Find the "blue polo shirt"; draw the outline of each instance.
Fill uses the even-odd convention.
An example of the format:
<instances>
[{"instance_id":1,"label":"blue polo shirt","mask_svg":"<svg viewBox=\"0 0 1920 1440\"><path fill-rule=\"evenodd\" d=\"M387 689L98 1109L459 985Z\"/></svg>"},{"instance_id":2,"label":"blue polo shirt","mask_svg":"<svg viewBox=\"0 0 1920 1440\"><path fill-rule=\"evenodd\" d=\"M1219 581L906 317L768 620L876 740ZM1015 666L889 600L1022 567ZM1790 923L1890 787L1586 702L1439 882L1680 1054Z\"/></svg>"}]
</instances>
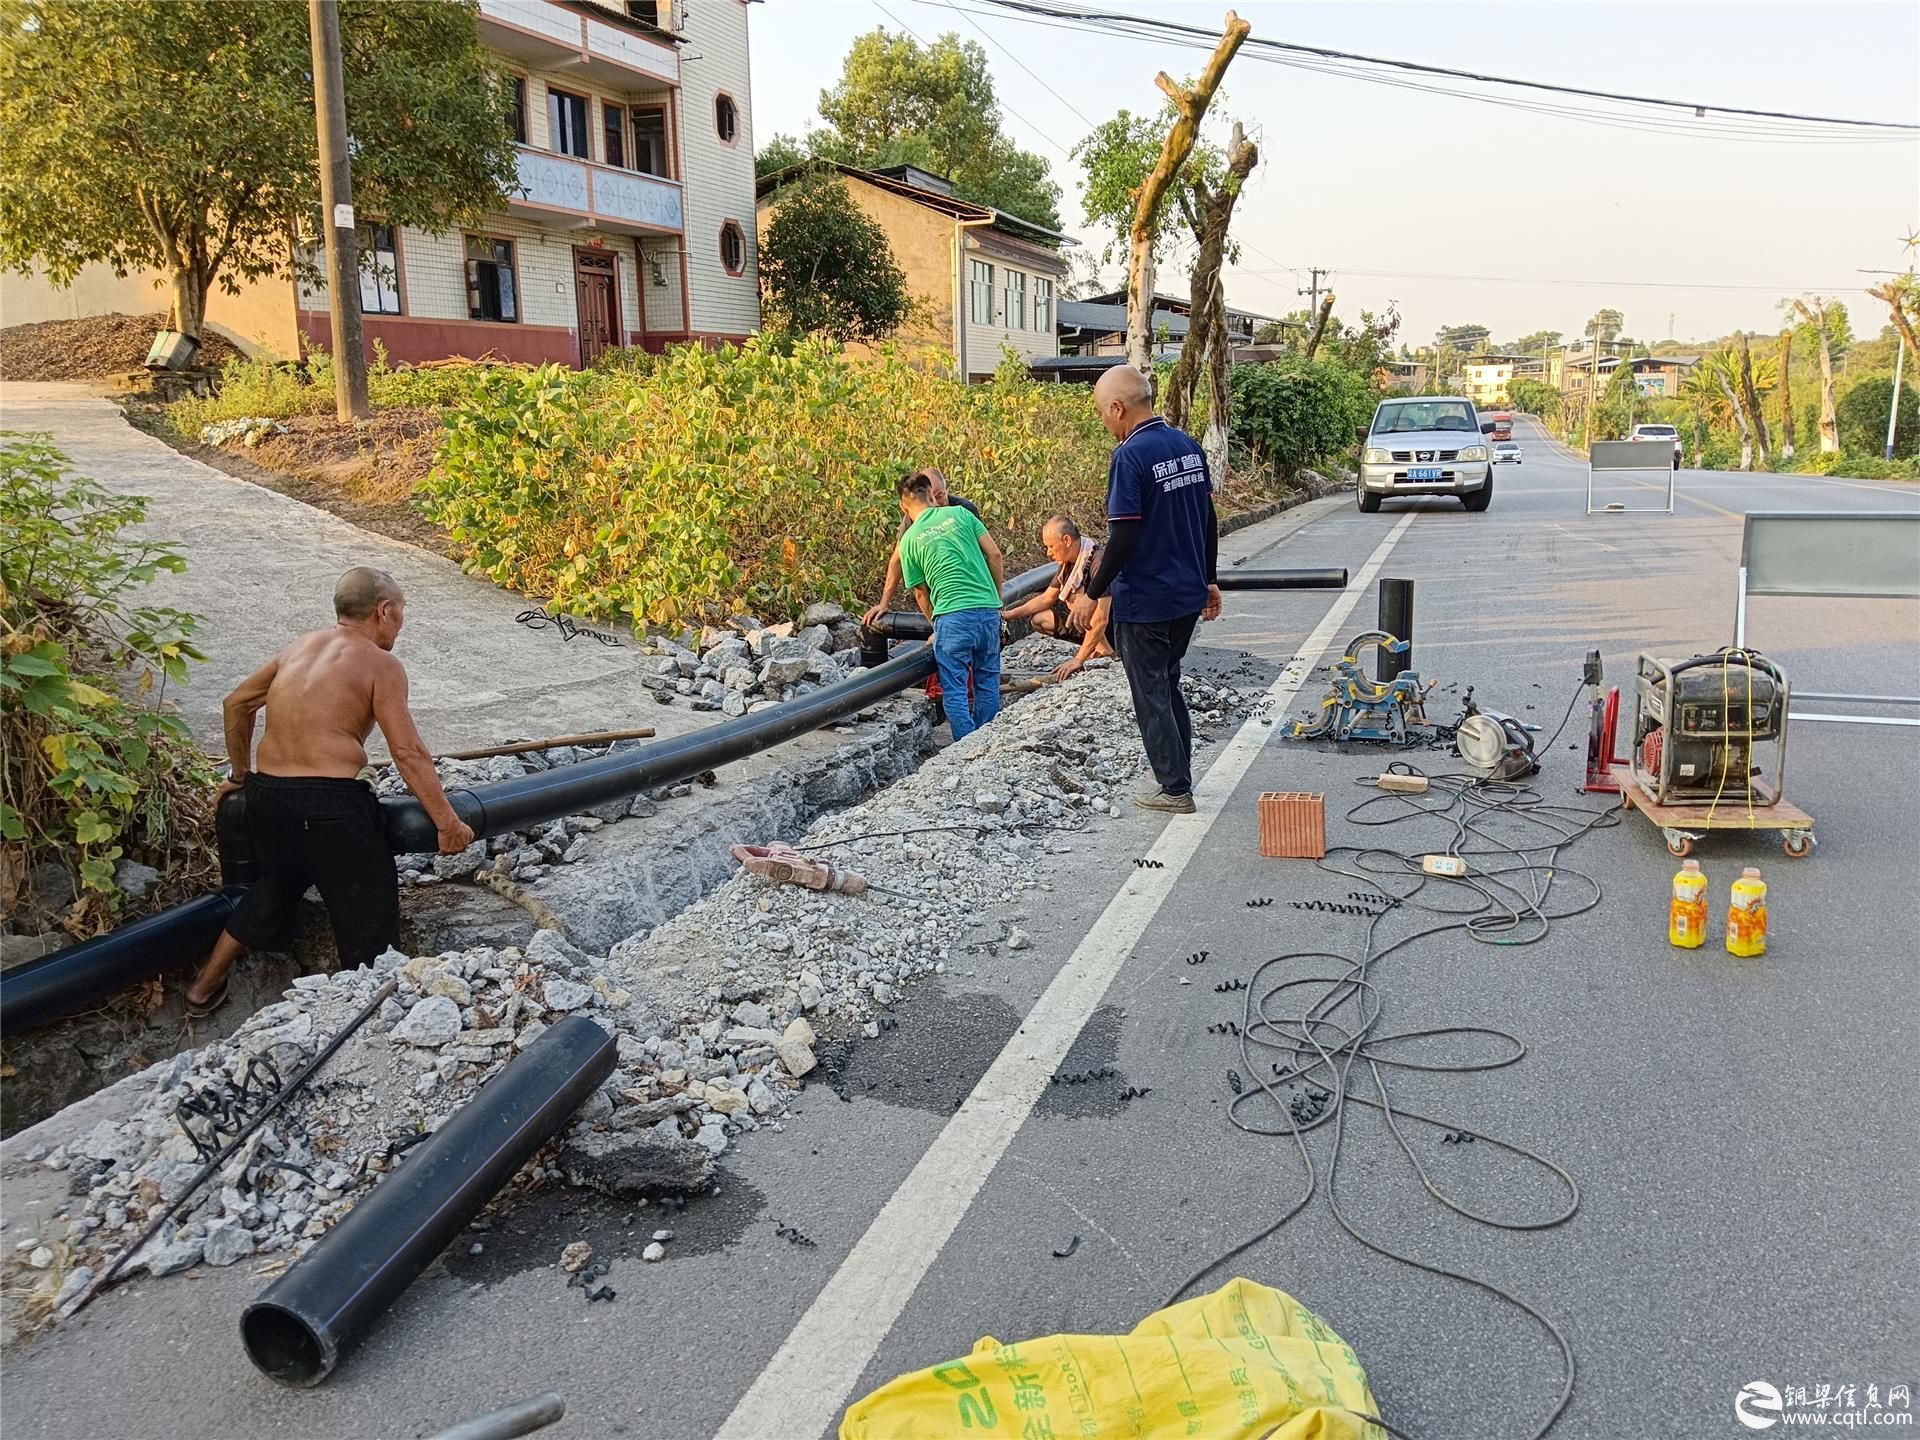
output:
<instances>
[{"instance_id":1,"label":"blue polo shirt","mask_svg":"<svg viewBox=\"0 0 1920 1440\"><path fill-rule=\"evenodd\" d=\"M1148 624L1196 614L1204 608L1207 597L1206 550L1212 487L1203 451L1189 435L1156 415L1136 426L1115 450L1111 459L1107 510L1109 521L1140 520L1137 545L1110 588L1113 621Z\"/></svg>"}]
</instances>

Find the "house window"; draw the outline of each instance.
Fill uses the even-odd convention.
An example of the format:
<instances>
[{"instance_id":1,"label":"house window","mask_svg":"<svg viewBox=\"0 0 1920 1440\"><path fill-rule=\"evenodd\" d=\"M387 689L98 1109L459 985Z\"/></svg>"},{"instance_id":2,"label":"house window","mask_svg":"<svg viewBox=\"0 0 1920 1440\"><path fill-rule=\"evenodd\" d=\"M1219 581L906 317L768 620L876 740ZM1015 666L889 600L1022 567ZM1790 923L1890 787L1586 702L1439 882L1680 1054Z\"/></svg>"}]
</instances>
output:
<instances>
[{"instance_id":1,"label":"house window","mask_svg":"<svg viewBox=\"0 0 1920 1440\"><path fill-rule=\"evenodd\" d=\"M661 107L637 108L630 110L633 168L651 174L664 177L670 174L667 157L666 111Z\"/></svg>"},{"instance_id":2,"label":"house window","mask_svg":"<svg viewBox=\"0 0 1920 1440\"><path fill-rule=\"evenodd\" d=\"M478 321L518 322L513 242L469 235L465 241L467 287L470 319Z\"/></svg>"},{"instance_id":3,"label":"house window","mask_svg":"<svg viewBox=\"0 0 1920 1440\"><path fill-rule=\"evenodd\" d=\"M1026 320L1025 290L1026 278L1025 273L1007 269L1003 271L1004 281L1004 325L1009 329L1024 329Z\"/></svg>"},{"instance_id":4,"label":"house window","mask_svg":"<svg viewBox=\"0 0 1920 1440\"><path fill-rule=\"evenodd\" d=\"M586 98L557 90L549 90L549 119L552 150L556 153L572 155L584 159L591 159L588 132L588 104Z\"/></svg>"},{"instance_id":5,"label":"house window","mask_svg":"<svg viewBox=\"0 0 1920 1440\"><path fill-rule=\"evenodd\" d=\"M1053 302L1053 282L1048 279L1036 278L1034 285L1033 318L1033 329L1038 332L1051 333L1054 329Z\"/></svg>"},{"instance_id":6,"label":"house window","mask_svg":"<svg viewBox=\"0 0 1920 1440\"><path fill-rule=\"evenodd\" d=\"M969 318L973 324L991 324L993 317L993 268L990 263L974 260L969 262Z\"/></svg>"},{"instance_id":7,"label":"house window","mask_svg":"<svg viewBox=\"0 0 1920 1440\"><path fill-rule=\"evenodd\" d=\"M746 259L743 233L739 225L731 220L722 225L719 240L720 255L724 266L730 275L739 275L744 273Z\"/></svg>"},{"instance_id":8,"label":"house window","mask_svg":"<svg viewBox=\"0 0 1920 1440\"><path fill-rule=\"evenodd\" d=\"M738 119L737 108L731 96L723 93L715 97L715 121L717 134L722 141L730 145L736 142L738 130Z\"/></svg>"},{"instance_id":9,"label":"house window","mask_svg":"<svg viewBox=\"0 0 1920 1440\"><path fill-rule=\"evenodd\" d=\"M402 314L395 233L392 226L381 224L374 224L362 230L359 239L359 289L362 314Z\"/></svg>"},{"instance_id":10,"label":"house window","mask_svg":"<svg viewBox=\"0 0 1920 1440\"><path fill-rule=\"evenodd\" d=\"M620 106L603 102L602 107L604 143L604 160L607 165L622 168L627 166L625 138L625 110Z\"/></svg>"},{"instance_id":11,"label":"house window","mask_svg":"<svg viewBox=\"0 0 1920 1440\"><path fill-rule=\"evenodd\" d=\"M528 140L526 108L527 84L525 77L511 74L508 78L508 115L509 133L515 142L525 144Z\"/></svg>"},{"instance_id":12,"label":"house window","mask_svg":"<svg viewBox=\"0 0 1920 1440\"><path fill-rule=\"evenodd\" d=\"M657 29L660 27L660 9L659 0L626 0L625 8L628 18Z\"/></svg>"}]
</instances>

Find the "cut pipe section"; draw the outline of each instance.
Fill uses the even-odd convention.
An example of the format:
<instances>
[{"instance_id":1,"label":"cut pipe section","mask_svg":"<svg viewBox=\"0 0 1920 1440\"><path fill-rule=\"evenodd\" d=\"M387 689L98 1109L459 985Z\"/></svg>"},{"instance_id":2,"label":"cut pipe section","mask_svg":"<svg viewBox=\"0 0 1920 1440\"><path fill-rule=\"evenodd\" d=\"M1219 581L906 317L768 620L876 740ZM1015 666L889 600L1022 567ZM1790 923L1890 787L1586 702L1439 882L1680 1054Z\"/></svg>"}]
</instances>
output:
<instances>
[{"instance_id":1,"label":"cut pipe section","mask_svg":"<svg viewBox=\"0 0 1920 1440\"><path fill-rule=\"evenodd\" d=\"M249 1357L264 1374L289 1386L310 1387L322 1382L394 1301L536 1151L561 1129L614 1068L615 1044L612 1034L584 1016L572 1015L550 1027L354 1206L310 1251L242 1312L241 1336Z\"/></svg>"}]
</instances>

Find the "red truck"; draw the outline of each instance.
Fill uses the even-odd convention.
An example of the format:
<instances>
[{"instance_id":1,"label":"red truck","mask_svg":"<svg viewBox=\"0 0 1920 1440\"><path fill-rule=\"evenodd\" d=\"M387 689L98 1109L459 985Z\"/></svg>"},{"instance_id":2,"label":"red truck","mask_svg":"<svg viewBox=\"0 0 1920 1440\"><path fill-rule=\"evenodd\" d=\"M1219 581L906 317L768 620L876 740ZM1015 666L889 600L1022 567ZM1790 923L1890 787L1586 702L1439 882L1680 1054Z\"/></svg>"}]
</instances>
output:
<instances>
[{"instance_id":1,"label":"red truck","mask_svg":"<svg viewBox=\"0 0 1920 1440\"><path fill-rule=\"evenodd\" d=\"M1510 412L1495 412L1492 417L1493 429L1490 433L1491 440L1497 442L1511 439L1512 433L1512 416Z\"/></svg>"}]
</instances>

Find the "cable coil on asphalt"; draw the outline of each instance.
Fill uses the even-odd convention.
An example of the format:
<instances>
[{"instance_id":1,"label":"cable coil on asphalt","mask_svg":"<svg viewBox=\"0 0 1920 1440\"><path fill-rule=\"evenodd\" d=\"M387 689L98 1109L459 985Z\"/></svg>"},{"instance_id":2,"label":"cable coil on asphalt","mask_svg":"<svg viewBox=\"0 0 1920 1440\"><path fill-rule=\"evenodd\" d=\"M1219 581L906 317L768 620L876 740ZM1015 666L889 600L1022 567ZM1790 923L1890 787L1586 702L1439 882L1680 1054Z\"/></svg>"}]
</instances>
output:
<instances>
[{"instance_id":1,"label":"cable coil on asphalt","mask_svg":"<svg viewBox=\"0 0 1920 1440\"><path fill-rule=\"evenodd\" d=\"M1243 1070L1254 1081L1229 1102L1229 1118L1243 1132L1264 1137L1293 1136L1306 1172L1303 1189L1276 1219L1212 1260L1167 1297L1169 1305L1226 1262L1276 1233L1308 1205L1319 1188L1319 1167L1306 1134L1330 1126L1334 1137L1325 1165L1328 1208L1343 1231L1371 1251L1424 1272L1473 1285L1523 1311L1545 1329L1562 1352L1563 1378L1557 1401L1531 1436L1536 1440L1554 1426L1571 1399L1575 1368L1573 1350L1561 1329L1534 1306L1487 1280L1414 1258L1362 1233L1342 1207L1338 1186L1349 1105L1378 1110L1428 1195L1462 1217L1496 1229L1533 1232L1565 1224L1580 1206L1580 1189L1568 1171L1534 1151L1449 1117L1415 1112L1394 1103L1387 1078L1390 1070L1467 1073L1510 1067L1527 1053L1520 1038L1499 1028L1455 1025L1388 1032L1381 1027L1385 1006L1372 972L1375 964L1424 940L1456 931L1489 946L1528 946L1546 939L1554 923L1595 909L1603 892L1597 879L1562 862L1562 853L1590 832L1619 824L1619 812L1553 804L1531 786L1461 774L1432 775L1427 793L1381 791L1349 809L1345 818L1354 825L1384 827L1420 820L1450 822L1453 832L1445 845L1404 852L1385 845L1333 848L1319 868L1379 892L1384 908L1369 916L1358 955L1318 949L1277 955L1254 969L1237 1032ZM1428 1173L1402 1127L1413 1124L1482 1141L1550 1174L1565 1191L1564 1205L1544 1216L1516 1221L1485 1214L1445 1193ZM1499 1044L1493 1057L1445 1062L1408 1058L1399 1046L1481 1036ZM1458 879L1428 875L1419 857L1436 853L1468 858L1469 872ZM1435 920L1397 939L1382 937L1387 919L1401 913ZM1395 762L1388 773L1422 775L1406 762ZM1405 1433L1372 1415L1365 1418L1397 1437ZM1328 965L1339 971L1330 977L1301 971ZM1289 1095L1282 1085L1308 1086Z\"/></svg>"}]
</instances>

